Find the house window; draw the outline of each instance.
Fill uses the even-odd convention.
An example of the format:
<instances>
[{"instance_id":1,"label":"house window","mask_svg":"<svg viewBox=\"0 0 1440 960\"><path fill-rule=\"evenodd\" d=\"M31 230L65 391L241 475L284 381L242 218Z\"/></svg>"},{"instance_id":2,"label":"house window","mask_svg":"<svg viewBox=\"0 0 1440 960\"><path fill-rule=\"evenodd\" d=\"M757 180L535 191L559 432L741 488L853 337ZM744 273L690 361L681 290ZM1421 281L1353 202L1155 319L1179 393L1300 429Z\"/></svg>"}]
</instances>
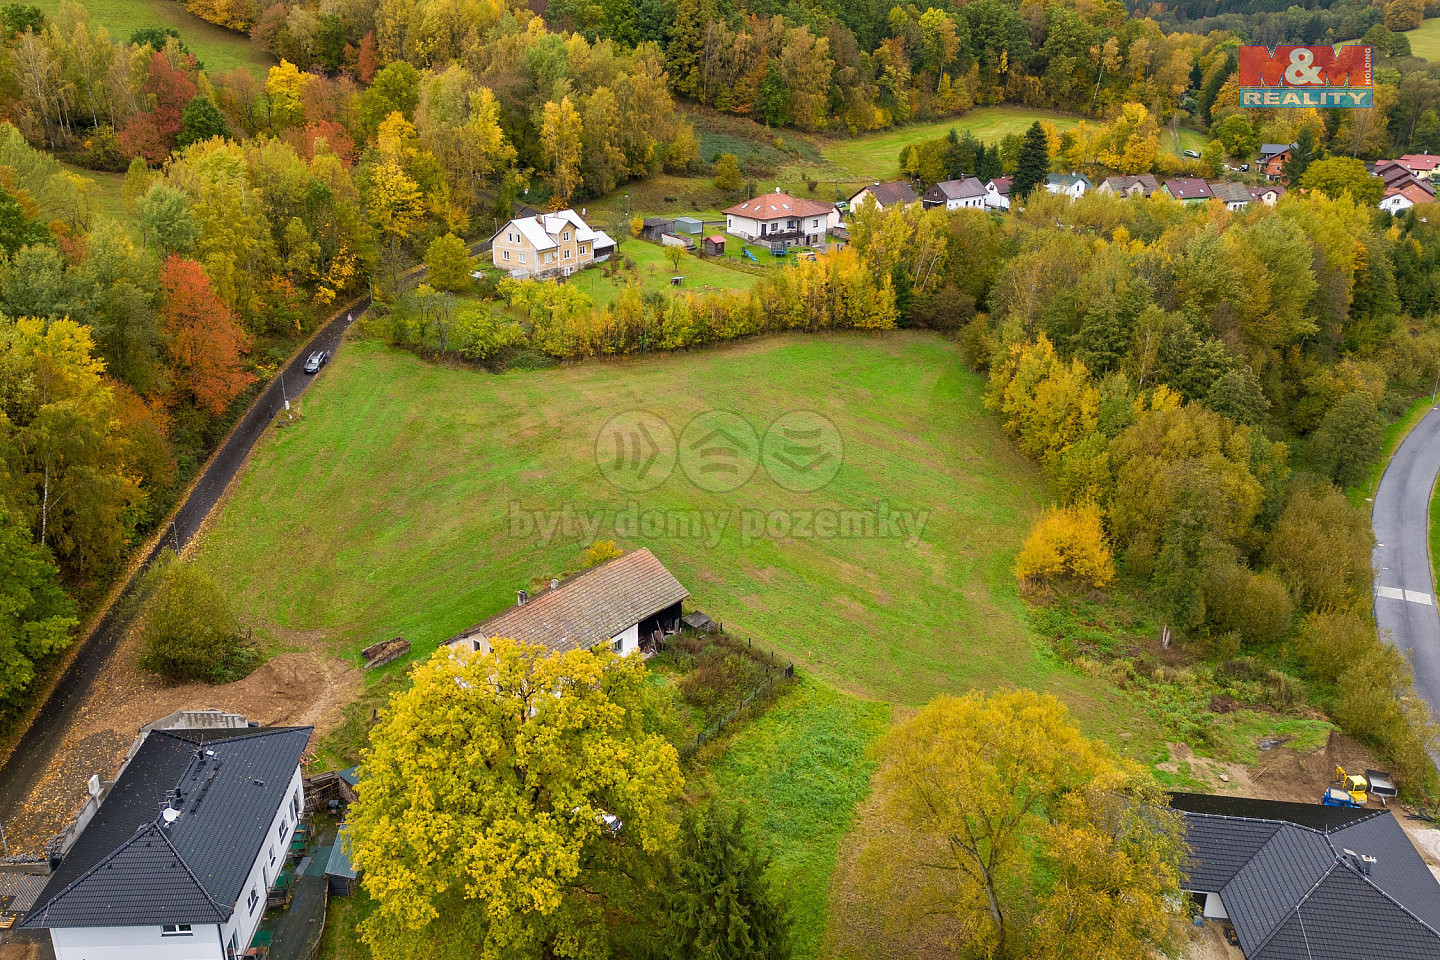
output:
<instances>
[{"instance_id":1,"label":"house window","mask_svg":"<svg viewBox=\"0 0 1440 960\"><path fill-rule=\"evenodd\" d=\"M507 261L511 259L509 250L505 250L503 253L503 259Z\"/></svg>"},{"instance_id":2,"label":"house window","mask_svg":"<svg viewBox=\"0 0 1440 960\"><path fill-rule=\"evenodd\" d=\"M166 924L162 926L162 936L193 936L191 924Z\"/></svg>"},{"instance_id":3,"label":"house window","mask_svg":"<svg viewBox=\"0 0 1440 960\"><path fill-rule=\"evenodd\" d=\"M570 233L567 231L562 234L562 241L567 243L570 239Z\"/></svg>"},{"instance_id":4,"label":"house window","mask_svg":"<svg viewBox=\"0 0 1440 960\"><path fill-rule=\"evenodd\" d=\"M567 260L571 258L571 251L567 249L563 254L563 259Z\"/></svg>"},{"instance_id":5,"label":"house window","mask_svg":"<svg viewBox=\"0 0 1440 960\"><path fill-rule=\"evenodd\" d=\"M289 830L289 824L287 820L282 819L278 827L278 831L279 839L284 843Z\"/></svg>"},{"instance_id":6,"label":"house window","mask_svg":"<svg viewBox=\"0 0 1440 960\"><path fill-rule=\"evenodd\" d=\"M253 886L248 895L247 906L249 912L253 913L259 901L259 896L257 891Z\"/></svg>"},{"instance_id":7,"label":"house window","mask_svg":"<svg viewBox=\"0 0 1440 960\"><path fill-rule=\"evenodd\" d=\"M302 806L301 792L298 787L292 797L292 817L298 820L301 812Z\"/></svg>"},{"instance_id":8,"label":"house window","mask_svg":"<svg viewBox=\"0 0 1440 960\"><path fill-rule=\"evenodd\" d=\"M818 228L820 224L818 217L812 221L812 227Z\"/></svg>"},{"instance_id":9,"label":"house window","mask_svg":"<svg viewBox=\"0 0 1440 960\"><path fill-rule=\"evenodd\" d=\"M524 252L520 252L518 256L519 262L523 264L526 263L526 255Z\"/></svg>"},{"instance_id":10,"label":"house window","mask_svg":"<svg viewBox=\"0 0 1440 960\"><path fill-rule=\"evenodd\" d=\"M270 848L268 852L269 856L269 862L271 866L274 866L276 859L276 855L274 849Z\"/></svg>"},{"instance_id":11,"label":"house window","mask_svg":"<svg viewBox=\"0 0 1440 960\"><path fill-rule=\"evenodd\" d=\"M585 250L585 246L582 244L580 244L578 250L579 255L583 255L586 251Z\"/></svg>"}]
</instances>

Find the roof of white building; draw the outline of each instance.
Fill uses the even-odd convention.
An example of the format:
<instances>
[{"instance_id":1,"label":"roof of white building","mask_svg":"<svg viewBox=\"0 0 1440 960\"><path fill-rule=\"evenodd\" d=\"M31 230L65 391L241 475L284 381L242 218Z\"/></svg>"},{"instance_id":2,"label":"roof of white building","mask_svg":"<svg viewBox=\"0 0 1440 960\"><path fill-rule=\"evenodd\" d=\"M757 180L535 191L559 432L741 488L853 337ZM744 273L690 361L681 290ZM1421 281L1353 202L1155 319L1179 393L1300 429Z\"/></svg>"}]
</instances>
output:
<instances>
[{"instance_id":1,"label":"roof of white building","mask_svg":"<svg viewBox=\"0 0 1440 960\"><path fill-rule=\"evenodd\" d=\"M596 239L597 235L573 209L565 209L551 213L513 219L499 229L495 235L512 230L519 233L537 250L553 249L559 245L561 234L568 225L575 229L577 242L586 242Z\"/></svg>"},{"instance_id":2,"label":"roof of white building","mask_svg":"<svg viewBox=\"0 0 1440 960\"><path fill-rule=\"evenodd\" d=\"M802 198L796 198L784 193L777 192L769 194L763 194L724 210L723 214L746 217L756 220L765 221L789 217L829 215L834 205Z\"/></svg>"},{"instance_id":3,"label":"roof of white building","mask_svg":"<svg viewBox=\"0 0 1440 960\"><path fill-rule=\"evenodd\" d=\"M48 882L23 924L27 927L99 927L226 922L244 891L251 869L267 840L276 814L289 798L289 787L306 747L312 727L267 729L159 730L149 732Z\"/></svg>"}]
</instances>

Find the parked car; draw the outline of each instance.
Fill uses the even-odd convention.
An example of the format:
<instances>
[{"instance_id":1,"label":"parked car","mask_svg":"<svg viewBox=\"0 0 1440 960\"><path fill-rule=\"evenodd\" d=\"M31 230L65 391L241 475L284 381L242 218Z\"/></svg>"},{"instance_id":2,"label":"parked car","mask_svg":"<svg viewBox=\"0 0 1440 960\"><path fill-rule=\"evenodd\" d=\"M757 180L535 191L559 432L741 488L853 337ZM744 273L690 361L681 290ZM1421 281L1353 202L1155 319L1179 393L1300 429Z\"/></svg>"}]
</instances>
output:
<instances>
[{"instance_id":1,"label":"parked car","mask_svg":"<svg viewBox=\"0 0 1440 960\"><path fill-rule=\"evenodd\" d=\"M314 352L308 357L304 366L304 372L308 374L316 374L328 360L330 356L328 351L324 350L319 350Z\"/></svg>"},{"instance_id":2,"label":"parked car","mask_svg":"<svg viewBox=\"0 0 1440 960\"><path fill-rule=\"evenodd\" d=\"M1197 159L1202 155L1197 151L1187 149L1182 152L1184 157L1188 158Z\"/></svg>"}]
</instances>

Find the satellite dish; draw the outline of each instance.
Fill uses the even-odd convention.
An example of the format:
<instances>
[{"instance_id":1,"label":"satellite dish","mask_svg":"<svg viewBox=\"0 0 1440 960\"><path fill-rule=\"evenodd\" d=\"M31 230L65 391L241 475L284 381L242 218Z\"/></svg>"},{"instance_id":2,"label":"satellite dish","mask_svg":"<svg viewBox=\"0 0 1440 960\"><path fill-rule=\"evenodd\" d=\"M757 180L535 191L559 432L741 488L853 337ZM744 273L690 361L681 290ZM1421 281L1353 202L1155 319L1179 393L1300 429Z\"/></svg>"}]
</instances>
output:
<instances>
[{"instance_id":1,"label":"satellite dish","mask_svg":"<svg viewBox=\"0 0 1440 960\"><path fill-rule=\"evenodd\" d=\"M169 807L166 807L162 812L162 817L167 825L172 824L180 816L179 811Z\"/></svg>"}]
</instances>

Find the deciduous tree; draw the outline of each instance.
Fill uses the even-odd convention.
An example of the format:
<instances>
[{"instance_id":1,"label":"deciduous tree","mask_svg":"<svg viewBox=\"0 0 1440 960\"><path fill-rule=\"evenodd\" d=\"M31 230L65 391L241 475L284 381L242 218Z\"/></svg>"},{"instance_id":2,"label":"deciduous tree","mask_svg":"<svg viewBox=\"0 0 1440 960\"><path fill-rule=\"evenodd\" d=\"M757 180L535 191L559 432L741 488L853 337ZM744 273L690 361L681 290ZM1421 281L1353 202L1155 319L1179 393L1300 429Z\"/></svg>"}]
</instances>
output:
<instances>
[{"instance_id":1,"label":"deciduous tree","mask_svg":"<svg viewBox=\"0 0 1440 960\"><path fill-rule=\"evenodd\" d=\"M241 357L249 348L250 338L239 325L230 309L216 294L208 277L198 263L172 253L162 268L161 283L169 352L176 385L212 414L221 414L256 378L244 365Z\"/></svg>"}]
</instances>

